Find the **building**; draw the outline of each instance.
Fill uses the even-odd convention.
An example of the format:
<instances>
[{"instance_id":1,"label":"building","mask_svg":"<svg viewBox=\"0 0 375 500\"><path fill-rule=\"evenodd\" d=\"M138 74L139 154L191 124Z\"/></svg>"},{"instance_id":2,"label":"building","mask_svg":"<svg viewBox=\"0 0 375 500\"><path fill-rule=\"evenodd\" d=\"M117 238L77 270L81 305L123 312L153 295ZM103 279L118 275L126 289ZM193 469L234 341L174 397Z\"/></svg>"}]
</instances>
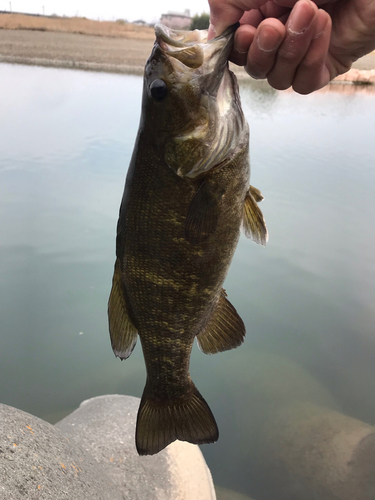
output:
<instances>
[{"instance_id":1,"label":"building","mask_svg":"<svg viewBox=\"0 0 375 500\"><path fill-rule=\"evenodd\" d=\"M187 29L190 27L191 21L190 11L191 10L187 9L183 12L185 13L169 12L166 14L162 14L160 21L160 23L168 27L175 29Z\"/></svg>"}]
</instances>

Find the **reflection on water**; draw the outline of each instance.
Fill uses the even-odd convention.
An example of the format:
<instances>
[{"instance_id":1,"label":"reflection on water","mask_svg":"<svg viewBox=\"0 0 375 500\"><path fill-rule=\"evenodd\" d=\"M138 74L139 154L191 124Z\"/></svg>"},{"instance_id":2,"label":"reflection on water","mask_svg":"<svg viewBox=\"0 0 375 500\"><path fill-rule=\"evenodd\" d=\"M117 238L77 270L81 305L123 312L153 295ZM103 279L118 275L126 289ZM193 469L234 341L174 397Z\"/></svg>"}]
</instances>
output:
<instances>
[{"instance_id":1,"label":"reflection on water","mask_svg":"<svg viewBox=\"0 0 375 500\"><path fill-rule=\"evenodd\" d=\"M208 357L194 348L191 364L192 378L208 401L218 421L221 435L218 444L202 447L217 486L260 500L320 500L343 499L374 500L374 458L375 388L375 247L374 226L375 202L374 93L367 87L336 85L309 96L277 92L264 85L241 83L243 106L251 128L252 183L266 195L262 207L270 233L270 242L264 250L242 237L225 285L230 299L243 318L248 332L245 344L237 350ZM77 406L84 399L104 393L124 393L140 396L146 379L140 346L124 364L113 358L108 338L106 308L114 261L115 229L124 180L138 126L142 81L139 77L6 65L0 65L2 92L0 104L0 401L54 421Z\"/></svg>"}]
</instances>

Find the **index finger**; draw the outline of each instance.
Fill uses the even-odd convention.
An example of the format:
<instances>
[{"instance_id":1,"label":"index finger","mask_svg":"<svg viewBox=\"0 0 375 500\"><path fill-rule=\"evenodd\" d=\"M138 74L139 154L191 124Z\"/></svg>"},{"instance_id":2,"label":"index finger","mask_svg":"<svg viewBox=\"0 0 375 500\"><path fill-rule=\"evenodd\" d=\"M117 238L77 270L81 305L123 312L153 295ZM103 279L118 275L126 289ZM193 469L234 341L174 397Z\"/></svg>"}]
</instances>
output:
<instances>
[{"instance_id":1,"label":"index finger","mask_svg":"<svg viewBox=\"0 0 375 500\"><path fill-rule=\"evenodd\" d=\"M269 0L208 0L210 7L210 25L208 33L208 38L209 40L221 34L225 29L239 21L245 12L252 9L256 9L265 4Z\"/></svg>"}]
</instances>

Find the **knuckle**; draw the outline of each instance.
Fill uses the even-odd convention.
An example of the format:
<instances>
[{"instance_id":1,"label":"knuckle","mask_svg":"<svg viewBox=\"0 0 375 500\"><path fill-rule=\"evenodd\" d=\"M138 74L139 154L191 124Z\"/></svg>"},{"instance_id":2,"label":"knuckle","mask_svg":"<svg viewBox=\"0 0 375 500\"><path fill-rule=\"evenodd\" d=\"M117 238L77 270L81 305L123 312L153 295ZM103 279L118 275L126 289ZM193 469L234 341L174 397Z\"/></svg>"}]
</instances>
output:
<instances>
[{"instance_id":1,"label":"knuckle","mask_svg":"<svg viewBox=\"0 0 375 500\"><path fill-rule=\"evenodd\" d=\"M262 79L266 78L268 72L268 68L261 67L253 65L247 65L246 68L247 73L252 77L256 79Z\"/></svg>"},{"instance_id":2,"label":"knuckle","mask_svg":"<svg viewBox=\"0 0 375 500\"><path fill-rule=\"evenodd\" d=\"M270 86L277 90L286 90L291 86L292 82L291 80L288 80L269 75L267 79L268 82Z\"/></svg>"},{"instance_id":3,"label":"knuckle","mask_svg":"<svg viewBox=\"0 0 375 500\"><path fill-rule=\"evenodd\" d=\"M266 78L267 75L274 65L275 60L274 56L262 57L262 53L248 58L246 66L246 70L253 78L262 79Z\"/></svg>"},{"instance_id":4,"label":"knuckle","mask_svg":"<svg viewBox=\"0 0 375 500\"><path fill-rule=\"evenodd\" d=\"M299 68L310 71L320 66L321 66L322 62L321 58L317 55L308 53L302 60L299 65Z\"/></svg>"},{"instance_id":5,"label":"knuckle","mask_svg":"<svg viewBox=\"0 0 375 500\"><path fill-rule=\"evenodd\" d=\"M298 46L293 46L295 45L288 44L288 45L280 47L279 51L278 52L278 58L283 61L287 62L289 64L294 63L299 61L300 57L300 51Z\"/></svg>"},{"instance_id":6,"label":"knuckle","mask_svg":"<svg viewBox=\"0 0 375 500\"><path fill-rule=\"evenodd\" d=\"M267 75L267 72L263 70L263 71L258 70L260 69L254 69L256 68L246 66L245 69L246 71L249 75L250 76L255 79L265 79Z\"/></svg>"},{"instance_id":7,"label":"knuckle","mask_svg":"<svg viewBox=\"0 0 375 500\"><path fill-rule=\"evenodd\" d=\"M303 95L307 95L318 89L315 86L307 85L306 82L295 82L292 87L295 92L300 94Z\"/></svg>"}]
</instances>

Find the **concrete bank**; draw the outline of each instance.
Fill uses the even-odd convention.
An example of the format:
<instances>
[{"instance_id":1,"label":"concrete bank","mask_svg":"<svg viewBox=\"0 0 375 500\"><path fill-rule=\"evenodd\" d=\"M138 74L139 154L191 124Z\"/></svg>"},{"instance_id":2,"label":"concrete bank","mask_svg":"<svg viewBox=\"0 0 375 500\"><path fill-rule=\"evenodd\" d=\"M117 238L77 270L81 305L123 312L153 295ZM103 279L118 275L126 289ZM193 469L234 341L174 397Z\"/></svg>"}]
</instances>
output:
<instances>
[{"instance_id":1,"label":"concrete bank","mask_svg":"<svg viewBox=\"0 0 375 500\"><path fill-rule=\"evenodd\" d=\"M111 395L98 397L83 402L78 409L54 426L36 417L11 407L0 404L0 500L82 500L142 500L146 499L161 500L216 500L212 478L198 446L177 441L155 456L139 457L134 446L134 432L139 399L127 396Z\"/></svg>"}]
</instances>

